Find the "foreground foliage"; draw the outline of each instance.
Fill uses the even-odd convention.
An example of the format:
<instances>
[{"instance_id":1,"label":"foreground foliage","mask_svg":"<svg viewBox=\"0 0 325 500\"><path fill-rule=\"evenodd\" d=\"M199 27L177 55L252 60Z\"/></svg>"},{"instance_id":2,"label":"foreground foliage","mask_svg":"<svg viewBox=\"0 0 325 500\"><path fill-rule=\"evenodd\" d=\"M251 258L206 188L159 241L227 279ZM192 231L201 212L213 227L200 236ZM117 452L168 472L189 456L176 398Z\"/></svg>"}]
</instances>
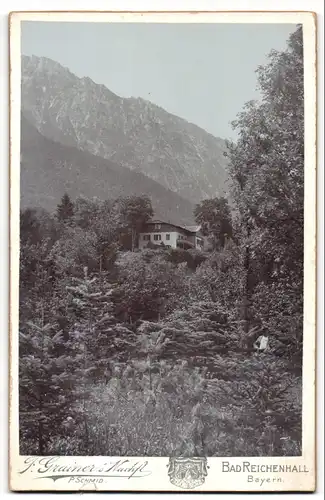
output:
<instances>
[{"instance_id":1,"label":"foreground foliage","mask_svg":"<svg viewBox=\"0 0 325 500\"><path fill-rule=\"evenodd\" d=\"M153 214L149 197L132 197L101 201L80 197L73 202L66 193L53 216L39 209L28 209L21 213L20 226L20 441L22 454L119 455L291 456L301 454L301 382L303 322L303 100L302 34L300 27L290 38L287 52L271 53L269 65L257 71L263 97L262 102L249 104L234 125L240 134L236 144L229 144L231 200L214 198L198 204L195 214L210 244L205 251L188 251L158 247L136 251L137 236L142 226ZM259 350L257 340L262 337L267 340L267 349Z\"/></svg>"}]
</instances>

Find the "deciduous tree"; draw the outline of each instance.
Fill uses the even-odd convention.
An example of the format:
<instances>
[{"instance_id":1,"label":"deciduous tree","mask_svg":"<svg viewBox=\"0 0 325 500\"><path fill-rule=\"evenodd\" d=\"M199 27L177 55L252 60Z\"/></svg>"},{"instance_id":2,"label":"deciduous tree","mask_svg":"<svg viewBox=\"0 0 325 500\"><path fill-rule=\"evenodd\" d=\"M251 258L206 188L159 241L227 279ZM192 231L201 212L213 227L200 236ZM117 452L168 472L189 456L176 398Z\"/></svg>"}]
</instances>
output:
<instances>
[{"instance_id":1,"label":"deciduous tree","mask_svg":"<svg viewBox=\"0 0 325 500\"><path fill-rule=\"evenodd\" d=\"M203 235L207 236L211 242L213 249L219 248L224 246L226 239L232 237L232 230L231 211L227 199L223 197L218 198L204 200L196 206L194 213L196 222L201 225Z\"/></svg>"},{"instance_id":2,"label":"deciduous tree","mask_svg":"<svg viewBox=\"0 0 325 500\"><path fill-rule=\"evenodd\" d=\"M264 302L273 303L272 294L290 293L295 290L296 302L302 305L303 251L304 183L304 96L303 73L303 48L302 27L298 26L295 32L290 36L287 49L282 52L272 51L267 64L257 70L259 86L262 94L261 101L248 103L233 125L238 134L238 141L229 145L230 173L233 186L232 196L236 203L243 262L246 272L246 279L242 293L247 304L253 303L256 280L250 279L254 273L265 284L269 294L264 297ZM280 318L284 311L287 302L283 300L279 310L273 312ZM300 318L296 325L297 329L302 330L302 308Z\"/></svg>"}]
</instances>

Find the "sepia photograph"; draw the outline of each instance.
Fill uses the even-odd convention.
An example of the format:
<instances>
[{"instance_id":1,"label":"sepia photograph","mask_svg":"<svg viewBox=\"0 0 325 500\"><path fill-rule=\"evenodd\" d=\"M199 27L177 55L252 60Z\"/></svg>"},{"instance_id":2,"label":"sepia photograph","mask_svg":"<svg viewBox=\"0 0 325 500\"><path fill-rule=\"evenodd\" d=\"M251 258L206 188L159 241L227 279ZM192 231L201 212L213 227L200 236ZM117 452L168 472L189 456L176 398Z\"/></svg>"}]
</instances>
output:
<instances>
[{"instance_id":1,"label":"sepia photograph","mask_svg":"<svg viewBox=\"0 0 325 500\"><path fill-rule=\"evenodd\" d=\"M122 457L130 464L129 457L166 457L163 473L170 487L191 488L204 484L210 458L221 458L222 472L242 472L233 468L231 458L249 457L252 463L263 457L303 458L303 381L305 349L310 363L309 388L313 387L314 312L309 308L309 338L306 329L306 267L312 288L316 273L310 262L315 243L313 190L307 196L306 177L313 186L316 165L311 158L309 175L306 169L306 116L316 103L306 108L306 38L303 17L258 22L207 21L106 21L57 16L17 15L11 53L14 100L11 112L18 151L11 165L11 183L18 198L12 223L16 236L16 314L11 341L16 347L16 377L12 375L17 393L18 455L26 457L23 473L36 471L36 457L50 478L53 467L43 457ZM307 469L290 470L281 465L278 472L307 473ZM312 250L306 255L306 225ZM312 420L314 395L310 394Z\"/></svg>"}]
</instances>

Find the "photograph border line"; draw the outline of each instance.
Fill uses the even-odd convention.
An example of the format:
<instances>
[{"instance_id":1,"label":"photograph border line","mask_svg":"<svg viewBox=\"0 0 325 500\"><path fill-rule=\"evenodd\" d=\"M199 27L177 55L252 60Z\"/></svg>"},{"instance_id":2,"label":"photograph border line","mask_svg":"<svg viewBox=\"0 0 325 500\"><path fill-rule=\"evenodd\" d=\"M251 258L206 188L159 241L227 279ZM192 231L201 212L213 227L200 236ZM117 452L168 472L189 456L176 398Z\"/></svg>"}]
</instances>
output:
<instances>
[{"instance_id":1,"label":"photograph border line","mask_svg":"<svg viewBox=\"0 0 325 500\"><path fill-rule=\"evenodd\" d=\"M317 172L319 167L318 142L317 136L319 127L317 110L318 106L317 96L318 84L318 62L319 56L317 48L318 22L317 12L309 11L265 11L203 10L177 11L161 10L157 11L101 10L73 10L25 11L13 11L9 13L9 94L10 98L9 111L9 128L10 132L9 141L9 243L9 279L10 283L9 290L9 355L9 425L10 429L9 438L9 480L12 491L46 491L50 492L57 491L80 491L80 488L68 489L55 488L51 489L17 489L17 476L12 463L14 458L12 438L13 393L16 389L15 378L13 372L15 368L13 359L14 349L12 339L15 328L13 323L12 294L13 287L18 284L13 282L12 271L14 248L12 238L14 228L12 222L13 198L11 181L13 168L12 147L12 135L14 124L14 119L12 111L12 73L14 64L12 54L13 39L12 30L12 20L19 15L28 15L27 19L19 20L34 21L28 18L36 14L52 14L57 15L64 14L110 14L114 15L159 14L181 15L214 14L244 14L248 16L256 14L264 15L269 14L308 14L312 15L314 22L315 54L315 102L314 106L315 120L315 125L313 133L315 138L314 147L315 164L314 173L314 191L315 195L313 224L315 248L313 252L314 264L313 275L315 279L314 289L315 297L313 317L314 321L314 347L313 351L314 361L314 381L313 396L315 428L314 433L314 462L315 466L314 477L315 487L307 490L303 489L299 490L294 489L282 490L252 489L236 490L214 490L201 489L197 491L188 491L189 493L238 492L252 493L265 492L282 493L280 492L315 491L316 485L317 457L317 442L315 433L317 422L316 404L317 384L316 372L317 368L317 313L318 309L317 292L318 279L317 274L317 244L318 240L317 227L317 220L319 207L317 193ZM143 490L115 488L111 490L97 490L104 492L128 492L133 491L141 493L160 492L176 492L187 493L177 488L165 489L147 489ZM48 22L93 22L89 21L70 20L64 21L53 21L49 19ZM169 457L144 457L150 459L165 459ZM229 457L230 460L237 461L244 457ZM90 458L105 458L103 457L77 457L79 459ZM208 457L209 461L218 457ZM273 459L278 457L261 457L264 458ZM60 457L70 459L77 458L75 457ZM253 460L261 460L257 457L252 457ZM218 22L212 20L210 24ZM292 457L279 457L287 459ZM303 350L305 358L305 346ZM253 23L258 24L258 20ZM232 25L234 22L229 20ZM306 262L304 258L304 267Z\"/></svg>"}]
</instances>

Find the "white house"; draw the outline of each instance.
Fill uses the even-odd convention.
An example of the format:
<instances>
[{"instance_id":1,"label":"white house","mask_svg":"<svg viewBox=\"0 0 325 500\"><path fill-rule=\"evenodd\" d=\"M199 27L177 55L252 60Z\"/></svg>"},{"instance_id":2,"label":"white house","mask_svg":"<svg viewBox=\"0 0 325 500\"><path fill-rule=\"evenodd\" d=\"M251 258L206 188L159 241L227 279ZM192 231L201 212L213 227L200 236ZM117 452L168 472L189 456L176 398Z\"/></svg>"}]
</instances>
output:
<instances>
[{"instance_id":1,"label":"white house","mask_svg":"<svg viewBox=\"0 0 325 500\"><path fill-rule=\"evenodd\" d=\"M158 220L152 220L145 225L139 235L138 248L141 249L147 247L150 242L156 245L163 245L170 248L193 249L203 249L204 245L204 240L200 232L200 226L179 226L171 223Z\"/></svg>"}]
</instances>

